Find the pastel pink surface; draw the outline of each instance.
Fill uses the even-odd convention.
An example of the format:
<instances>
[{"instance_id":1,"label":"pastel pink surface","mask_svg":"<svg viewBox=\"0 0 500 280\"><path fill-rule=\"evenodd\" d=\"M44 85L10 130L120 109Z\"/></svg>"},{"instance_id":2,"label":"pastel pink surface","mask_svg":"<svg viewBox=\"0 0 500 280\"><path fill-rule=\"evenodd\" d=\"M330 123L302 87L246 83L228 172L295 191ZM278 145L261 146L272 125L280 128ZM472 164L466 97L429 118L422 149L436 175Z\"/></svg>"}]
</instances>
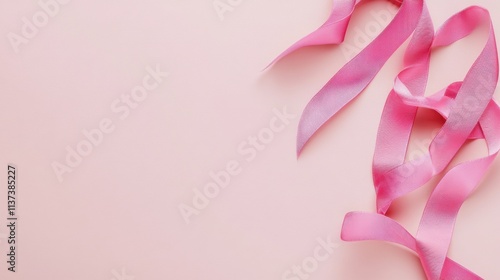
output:
<instances>
[{"instance_id":1,"label":"pastel pink surface","mask_svg":"<svg viewBox=\"0 0 500 280\"><path fill-rule=\"evenodd\" d=\"M321 47L299 51L265 72L259 71L285 48L321 24L328 16L332 3L327 0L255 2L244 0L220 21L211 2L171 1L129 1L93 3L72 0L16 55L6 38L1 44L0 89L4 97L0 105L0 180L6 182L6 163L15 163L19 170L19 260L17 274L7 272L4 260L7 244L0 238L0 279L112 279L123 268L137 280L184 279L281 279L284 272L311 256L318 244L317 239L330 235L340 246L311 274L310 279L425 279L418 259L409 252L393 245L375 242L347 243L340 242L340 230L345 213L353 210L375 212L371 167L377 129L383 106L401 64L401 49L386 65L365 92L312 140L297 161L295 157L295 138L299 116L307 102L347 60L341 48ZM487 279L498 279L499 224L497 220L500 178L497 161L477 192L465 204L459 215L450 254L451 258ZM433 54L429 92L434 92L453 81L462 79L486 40L485 30L447 49ZM66 145L74 146L83 138L81 130L95 128L103 117L112 119L117 128L59 184L51 166L52 161L64 161ZM211 181L209 174L223 169L232 159L241 163L242 172L187 226L178 210L179 203L190 203L194 188L200 189ZM142 82L146 66L158 64L171 75L122 122L110 109L112 101ZM249 162L238 151L239 144L268 126L274 110L285 107L298 116ZM415 235L421 213L431 189L430 185L394 203L398 216L392 216ZM496 30L500 30L500 5L487 0L475 1L431 1L427 3L436 27L454 13L473 3L490 9ZM0 10L0 34L19 33L23 16L31 16L41 8L33 1L5 2ZM356 28L363 30L375 20L372 12L390 9L384 1L375 1L356 10L345 42L355 45ZM474 141L461 156L461 160L486 153L484 145ZM417 135L410 145L416 148L427 136L417 128ZM0 195L0 220L5 222L6 196ZM6 233L6 226L1 226L0 235Z\"/></svg>"}]
</instances>

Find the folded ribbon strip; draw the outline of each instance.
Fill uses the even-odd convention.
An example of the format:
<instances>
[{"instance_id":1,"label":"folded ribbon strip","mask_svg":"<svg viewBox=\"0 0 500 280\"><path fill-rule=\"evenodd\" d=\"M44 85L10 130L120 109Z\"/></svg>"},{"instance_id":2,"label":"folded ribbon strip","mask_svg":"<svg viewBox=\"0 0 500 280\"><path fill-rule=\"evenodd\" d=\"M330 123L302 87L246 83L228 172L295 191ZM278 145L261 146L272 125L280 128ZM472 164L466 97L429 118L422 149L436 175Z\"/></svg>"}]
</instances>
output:
<instances>
[{"instance_id":1,"label":"folded ribbon strip","mask_svg":"<svg viewBox=\"0 0 500 280\"><path fill-rule=\"evenodd\" d=\"M491 18L486 10L475 6L468 8L449 19L435 35L432 22L423 0L404 0L395 18L379 36L334 76L309 103L304 111L299 125L297 149L298 153L322 125L359 94L370 82L394 51L413 33L413 37L405 53L405 67L396 79L394 88L388 96L380 124L373 164L373 176L377 197L377 209L380 214L351 213L347 215L343 225L342 238L349 241L366 240L383 240L401 244L416 252L421 260L425 273L429 279L482 279L447 258L455 221L462 203L470 196L485 174L500 150L500 107L492 100L498 79L498 55ZM449 45L467 36L485 20L489 25L488 40L483 50L463 81L452 85L428 98L424 96L429 73L430 55L432 49ZM488 146L488 156L456 166L446 173L431 195L425 209L416 238L414 238L397 223L384 215L394 200L420 187L436 175L445 170L467 139L485 139ZM273 63L301 47L325 44L337 44L343 41L349 20L353 10L360 1L344 0L337 2L327 22L314 32L295 44L278 57ZM434 109L447 120L430 145L429 154L423 159L405 161L410 137L418 108Z\"/></svg>"}]
</instances>

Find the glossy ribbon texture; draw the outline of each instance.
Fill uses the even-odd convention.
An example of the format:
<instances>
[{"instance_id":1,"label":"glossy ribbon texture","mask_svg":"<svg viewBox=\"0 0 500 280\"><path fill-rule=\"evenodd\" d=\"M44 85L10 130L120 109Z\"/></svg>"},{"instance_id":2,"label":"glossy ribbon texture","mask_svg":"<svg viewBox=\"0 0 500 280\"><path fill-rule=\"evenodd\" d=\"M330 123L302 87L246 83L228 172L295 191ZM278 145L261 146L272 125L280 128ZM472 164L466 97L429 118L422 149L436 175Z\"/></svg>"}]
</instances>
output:
<instances>
[{"instance_id":1,"label":"glossy ribbon texture","mask_svg":"<svg viewBox=\"0 0 500 280\"><path fill-rule=\"evenodd\" d=\"M407 39L411 38L405 53L403 69L395 79L394 86L387 98L379 128L373 162L373 179L376 193L377 213L350 213L346 215L342 230L342 239L348 241L379 240L403 245L416 253L420 259L427 278L432 280L447 279L483 279L447 257L455 222L461 206L477 187L486 174L500 150L500 107L493 98L498 80L498 54L492 22L488 11L480 7L472 6L452 16L436 32L426 6L423 0L394 1L400 10L379 36L335 74L307 105L300 120L297 138L297 153L299 154L310 139L331 118L365 89L390 57ZM471 34L474 30L485 25L489 28L487 40L482 51L462 81L453 83L437 93L425 95L432 51L452 44ZM351 15L361 0L337 0L329 18L321 27L293 45L274 60L271 65L296 50L308 46L339 44L343 42ZM413 236L395 221L386 215L393 201L421 187L438 174L444 174L428 199L417 233ZM429 145L428 153L422 158L407 160L408 145L419 107L437 112L446 121ZM457 154L469 140L483 140L487 143L488 153L484 157L450 166Z\"/></svg>"}]
</instances>

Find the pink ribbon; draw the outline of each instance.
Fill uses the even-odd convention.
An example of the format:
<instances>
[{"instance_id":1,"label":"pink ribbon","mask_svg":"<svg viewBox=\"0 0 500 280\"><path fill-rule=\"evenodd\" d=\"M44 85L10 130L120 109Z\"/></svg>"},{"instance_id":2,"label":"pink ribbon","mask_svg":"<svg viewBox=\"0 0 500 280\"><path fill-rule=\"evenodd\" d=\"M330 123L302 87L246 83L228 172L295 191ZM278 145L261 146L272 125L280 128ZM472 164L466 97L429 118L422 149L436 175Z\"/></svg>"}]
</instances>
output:
<instances>
[{"instance_id":1,"label":"pink ribbon","mask_svg":"<svg viewBox=\"0 0 500 280\"><path fill-rule=\"evenodd\" d=\"M407 51L408 64L396 80L394 89L387 101L379 130L373 166L375 184L377 192L378 213L385 214L393 200L421 186L446 168L467 139L484 138L488 146L489 156L455 166L446 173L431 195L424 211L416 238L416 250L421 260L428 279L477 279L479 278L462 271L458 278L449 275L450 271L457 271L452 264L446 264L446 258L451 241L455 221L461 206L478 185L500 150L500 107L492 99L498 79L498 59L494 33L489 13L480 7L470 7L449 19L437 33L428 52L420 55L410 47ZM489 37L484 49L468 73L463 82L450 85L447 89L425 98L423 90L428 73L429 55L431 49L448 45L468 35L483 22L489 23ZM434 110L446 118L446 122L431 143L428 155L423 159L404 162L408 140L418 107ZM353 216L348 215L343 230L343 240L357 240L360 234L355 227L349 227L349 221ZM401 171L413 168L414 172L401 177ZM362 220L370 219L379 220L371 215ZM419 41L418 31L414 37L414 41ZM374 238L365 232L366 240ZM386 150L394 145L398 148ZM401 152L401 148L406 150L398 154L394 150ZM397 116L406 116L398 120Z\"/></svg>"},{"instance_id":2,"label":"pink ribbon","mask_svg":"<svg viewBox=\"0 0 500 280\"><path fill-rule=\"evenodd\" d=\"M299 126L297 140L297 153L301 152L304 146L320 127L365 89L387 60L406 39L413 35L405 54L404 68L396 78L394 87L387 99L380 124L373 163L373 176L377 199L377 210L379 214L357 213L347 214L342 231L342 239L347 241L378 240L398 243L416 252L420 259L428 279L481 279L480 277L447 258L456 219L461 206L477 187L500 150L500 107L492 99L498 80L498 55L492 23L488 11L476 6L470 7L453 16L435 33L428 11L422 0L405 0L394 19L380 35L359 54L342 68L313 98L305 108ZM483 23L490 25L488 39L483 50L462 82L453 83L443 90L426 98L425 91L429 73L430 53L434 49L449 45L467 36ZM422 186L435 176L445 171L468 139L485 139L488 146L488 156L457 165L447 171L432 193L425 208L416 237L412 236L397 223L384 215L394 200ZM328 44L338 44L343 41L350 17L359 0L343 0L337 2L328 20L317 30L296 43L279 56L273 63L301 47ZM436 111L447 121L431 142L428 154L421 159L405 161L410 137L418 108L424 108Z\"/></svg>"},{"instance_id":3,"label":"pink ribbon","mask_svg":"<svg viewBox=\"0 0 500 280\"><path fill-rule=\"evenodd\" d=\"M489 14L486 10L478 7L470 7L449 19L437 33L432 43L432 49L448 45L470 34L483 20L488 22L490 28L488 40L484 49L470 70L461 86L453 99L437 95L430 98L423 97L425 86L428 70L430 51L418 53L409 48L406 57L412 57L411 63L406 63L406 68L399 74L385 107L379 130L373 165L373 173L375 185L377 192L377 207L379 213L385 213L393 200L402 196L414 190L427 182L434 176L442 172L449 164L477 126L479 119L483 114L492 98L498 79L498 59L494 33ZM430 109L439 109L432 106L444 107L448 103L450 108L440 108L441 114L449 114L446 123L433 140L430 147L430 152L425 158L412 161L404 162L409 137L418 107L424 107ZM414 36L415 46L430 40L418 36ZM414 173L401 178L404 173L407 169L414 169ZM391 98L395 93L401 101ZM474 108L470 108L470 102L474 103ZM405 116L402 120L397 116Z\"/></svg>"},{"instance_id":4,"label":"pink ribbon","mask_svg":"<svg viewBox=\"0 0 500 280\"><path fill-rule=\"evenodd\" d=\"M316 131L341 109L363 91L369 84L391 56L405 41L414 31L421 17L423 6L423 0L407 0L402 3L397 15L382 32L361 52L350 61L328 81L326 85L314 96L305 109L300 121L297 139L297 152L299 155L303 148ZM355 7L361 0L338 0L327 22L314 32L299 41L279 56L273 63L294 51L305 46L310 46L341 43L344 39L348 23Z\"/></svg>"}]
</instances>

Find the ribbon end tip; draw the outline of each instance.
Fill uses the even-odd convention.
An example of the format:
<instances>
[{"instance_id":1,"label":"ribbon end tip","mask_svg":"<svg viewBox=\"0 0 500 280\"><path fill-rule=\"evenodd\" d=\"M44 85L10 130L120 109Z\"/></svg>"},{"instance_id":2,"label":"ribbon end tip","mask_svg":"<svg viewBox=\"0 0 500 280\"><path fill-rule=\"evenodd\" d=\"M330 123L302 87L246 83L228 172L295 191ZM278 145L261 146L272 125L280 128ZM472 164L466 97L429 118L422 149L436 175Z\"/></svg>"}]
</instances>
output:
<instances>
[{"instance_id":1,"label":"ribbon end tip","mask_svg":"<svg viewBox=\"0 0 500 280\"><path fill-rule=\"evenodd\" d=\"M297 147L296 151L296 155L297 159L301 157L300 156L302 152L302 147Z\"/></svg>"}]
</instances>

